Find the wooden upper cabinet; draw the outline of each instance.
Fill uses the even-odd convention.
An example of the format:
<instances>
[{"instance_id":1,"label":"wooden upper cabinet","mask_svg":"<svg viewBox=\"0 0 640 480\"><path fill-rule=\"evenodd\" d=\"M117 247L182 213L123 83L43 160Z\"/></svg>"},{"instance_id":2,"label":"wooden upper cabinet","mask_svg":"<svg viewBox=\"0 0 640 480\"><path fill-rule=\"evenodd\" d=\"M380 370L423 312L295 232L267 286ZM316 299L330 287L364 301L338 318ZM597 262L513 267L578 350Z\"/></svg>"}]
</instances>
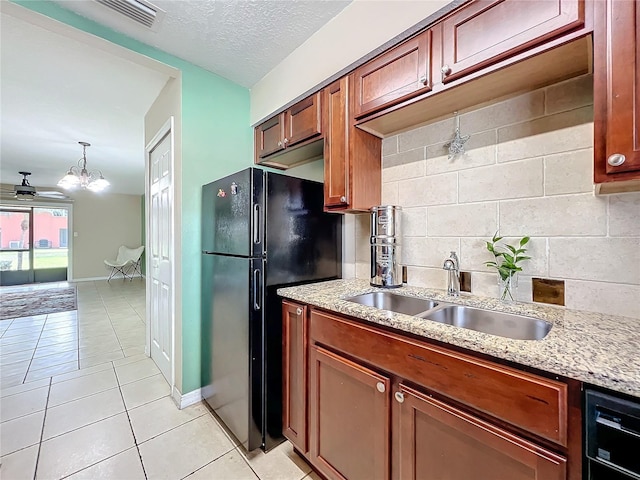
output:
<instances>
[{"instance_id":1,"label":"wooden upper cabinet","mask_svg":"<svg viewBox=\"0 0 640 480\"><path fill-rule=\"evenodd\" d=\"M335 82L324 89L323 107L324 129L324 176L325 210L337 212L363 212L381 203L381 139L367 132L355 127L353 116L355 98L351 93L354 83L354 75L352 74Z\"/></svg>"},{"instance_id":2,"label":"wooden upper cabinet","mask_svg":"<svg viewBox=\"0 0 640 480\"><path fill-rule=\"evenodd\" d=\"M621 180L635 180L640 188L640 47L640 5L638 1L609 0L596 3L599 10L596 15L594 46L594 168L595 183L609 182Z\"/></svg>"},{"instance_id":3,"label":"wooden upper cabinet","mask_svg":"<svg viewBox=\"0 0 640 480\"><path fill-rule=\"evenodd\" d=\"M585 0L473 0L442 21L442 81L446 83L526 50L584 25L585 21Z\"/></svg>"},{"instance_id":4,"label":"wooden upper cabinet","mask_svg":"<svg viewBox=\"0 0 640 480\"><path fill-rule=\"evenodd\" d=\"M349 129L348 106L348 84L347 77L342 78L324 89L324 119L325 123L324 156L324 200L325 208L345 206L349 204Z\"/></svg>"},{"instance_id":5,"label":"wooden upper cabinet","mask_svg":"<svg viewBox=\"0 0 640 480\"><path fill-rule=\"evenodd\" d=\"M313 464L330 480L387 480L390 476L390 379L365 367L319 347L310 346L310 457Z\"/></svg>"},{"instance_id":6,"label":"wooden upper cabinet","mask_svg":"<svg viewBox=\"0 0 640 480\"><path fill-rule=\"evenodd\" d=\"M403 385L398 389L394 394L394 407L400 410L399 430L396 435L398 446L399 479L408 480L420 480L429 478L450 480L489 479L528 480L567 480L567 467L565 458L443 402Z\"/></svg>"},{"instance_id":7,"label":"wooden upper cabinet","mask_svg":"<svg viewBox=\"0 0 640 480\"><path fill-rule=\"evenodd\" d=\"M307 444L307 361L308 335L307 306L284 301L282 307L283 333L282 337L283 347L283 433L301 453L307 453L308 449Z\"/></svg>"},{"instance_id":8,"label":"wooden upper cabinet","mask_svg":"<svg viewBox=\"0 0 640 480\"><path fill-rule=\"evenodd\" d=\"M284 149L283 141L285 132L285 112L284 112L266 121L255 129L255 139L256 159L266 157Z\"/></svg>"},{"instance_id":9,"label":"wooden upper cabinet","mask_svg":"<svg viewBox=\"0 0 640 480\"><path fill-rule=\"evenodd\" d=\"M322 154L321 141L319 148L315 145L322 137L322 122L321 91L302 100L283 112L267 120L255 128L255 163L267 165L279 168L287 168L318 157ZM288 148L295 152L288 160L273 160L273 158L289 152ZM305 150L297 148L305 146Z\"/></svg>"},{"instance_id":10,"label":"wooden upper cabinet","mask_svg":"<svg viewBox=\"0 0 640 480\"><path fill-rule=\"evenodd\" d=\"M430 90L432 86L431 59L431 52L433 41L433 35L432 30L427 30L388 51L359 67L354 73L355 81L354 94L356 98L354 114L355 118L359 118L371 113Z\"/></svg>"},{"instance_id":11,"label":"wooden upper cabinet","mask_svg":"<svg viewBox=\"0 0 640 480\"><path fill-rule=\"evenodd\" d=\"M285 133L284 142L287 148L311 138L322 134L321 91L299 102L290 108L285 113Z\"/></svg>"}]
</instances>

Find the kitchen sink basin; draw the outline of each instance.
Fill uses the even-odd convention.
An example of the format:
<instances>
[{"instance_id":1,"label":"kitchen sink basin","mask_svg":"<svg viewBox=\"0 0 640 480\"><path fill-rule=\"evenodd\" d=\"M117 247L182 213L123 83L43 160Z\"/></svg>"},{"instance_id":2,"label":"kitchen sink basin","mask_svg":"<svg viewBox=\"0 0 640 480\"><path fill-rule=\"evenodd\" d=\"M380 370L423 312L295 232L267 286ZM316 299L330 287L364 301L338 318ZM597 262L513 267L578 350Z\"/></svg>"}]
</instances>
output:
<instances>
[{"instance_id":1,"label":"kitchen sink basin","mask_svg":"<svg viewBox=\"0 0 640 480\"><path fill-rule=\"evenodd\" d=\"M424 313L438 305L435 301L428 300L400 295L388 292L373 292L344 299L345 300L368 306L374 307L380 309L413 316Z\"/></svg>"},{"instance_id":2,"label":"kitchen sink basin","mask_svg":"<svg viewBox=\"0 0 640 480\"><path fill-rule=\"evenodd\" d=\"M547 335L552 327L552 324L539 319L519 315L493 311L458 305L447 305L422 313L421 317L429 320L503 337L522 340L541 340Z\"/></svg>"}]
</instances>

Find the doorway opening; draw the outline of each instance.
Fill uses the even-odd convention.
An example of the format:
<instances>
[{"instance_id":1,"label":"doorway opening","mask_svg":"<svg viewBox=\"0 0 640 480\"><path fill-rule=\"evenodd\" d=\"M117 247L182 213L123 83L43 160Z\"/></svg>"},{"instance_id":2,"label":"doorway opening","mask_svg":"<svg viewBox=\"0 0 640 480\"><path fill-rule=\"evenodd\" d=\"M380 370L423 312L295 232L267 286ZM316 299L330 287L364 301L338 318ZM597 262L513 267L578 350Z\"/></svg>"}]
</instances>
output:
<instances>
[{"instance_id":1,"label":"doorway opening","mask_svg":"<svg viewBox=\"0 0 640 480\"><path fill-rule=\"evenodd\" d=\"M45 207L0 206L0 286L66 281L68 277L69 261L69 208L65 206Z\"/></svg>"}]
</instances>

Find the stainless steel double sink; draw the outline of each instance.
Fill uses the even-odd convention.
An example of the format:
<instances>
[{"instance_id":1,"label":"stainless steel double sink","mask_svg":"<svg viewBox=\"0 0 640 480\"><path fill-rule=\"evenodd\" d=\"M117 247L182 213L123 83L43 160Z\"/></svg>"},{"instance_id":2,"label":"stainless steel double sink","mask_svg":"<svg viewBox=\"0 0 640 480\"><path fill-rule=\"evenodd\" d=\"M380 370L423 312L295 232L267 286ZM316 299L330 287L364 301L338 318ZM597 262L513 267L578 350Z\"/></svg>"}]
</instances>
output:
<instances>
[{"instance_id":1,"label":"stainless steel double sink","mask_svg":"<svg viewBox=\"0 0 640 480\"><path fill-rule=\"evenodd\" d=\"M432 300L411 297L388 292L372 292L344 299L348 301L389 311L414 316L441 323L513 339L526 340L542 340L552 328L552 324L540 319L478 308L437 302Z\"/></svg>"}]
</instances>

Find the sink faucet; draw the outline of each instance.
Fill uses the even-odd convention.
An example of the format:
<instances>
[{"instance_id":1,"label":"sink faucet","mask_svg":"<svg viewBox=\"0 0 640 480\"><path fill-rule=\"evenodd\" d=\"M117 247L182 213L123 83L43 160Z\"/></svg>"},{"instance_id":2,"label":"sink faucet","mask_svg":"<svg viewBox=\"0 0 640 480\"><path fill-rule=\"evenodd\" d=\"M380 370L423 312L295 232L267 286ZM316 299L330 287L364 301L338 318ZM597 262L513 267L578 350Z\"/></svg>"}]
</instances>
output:
<instances>
[{"instance_id":1,"label":"sink faucet","mask_svg":"<svg viewBox=\"0 0 640 480\"><path fill-rule=\"evenodd\" d=\"M451 251L450 257L444 260L443 270L444 269L448 271L447 295L452 296L459 296L460 290L460 281L459 260L457 256L455 251Z\"/></svg>"}]
</instances>

